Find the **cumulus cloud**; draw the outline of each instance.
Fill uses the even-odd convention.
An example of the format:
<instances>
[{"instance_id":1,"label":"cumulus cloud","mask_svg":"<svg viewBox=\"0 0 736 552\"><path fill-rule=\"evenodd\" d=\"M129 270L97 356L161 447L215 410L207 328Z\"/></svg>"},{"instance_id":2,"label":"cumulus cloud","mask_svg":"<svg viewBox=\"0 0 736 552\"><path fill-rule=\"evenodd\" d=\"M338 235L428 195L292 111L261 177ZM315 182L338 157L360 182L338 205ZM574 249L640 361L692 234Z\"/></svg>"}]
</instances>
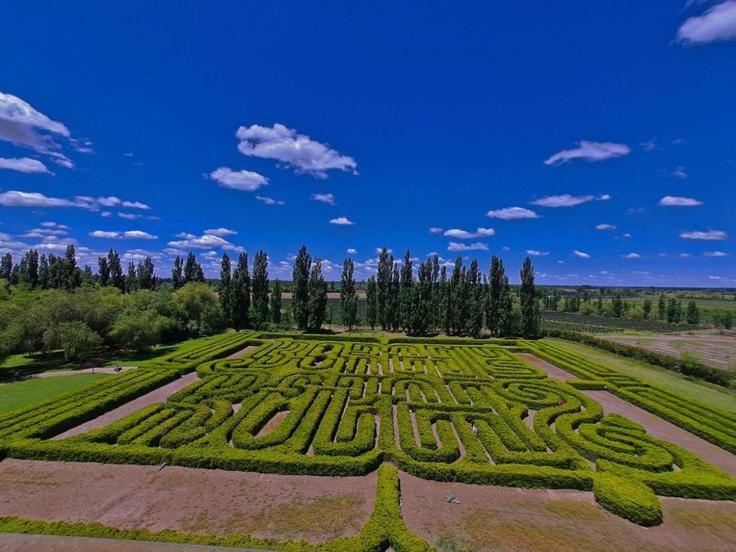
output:
<instances>
[{"instance_id":1,"label":"cumulus cloud","mask_svg":"<svg viewBox=\"0 0 736 552\"><path fill-rule=\"evenodd\" d=\"M333 193L316 193L311 195L311 199L331 205L335 205L335 197Z\"/></svg>"},{"instance_id":2,"label":"cumulus cloud","mask_svg":"<svg viewBox=\"0 0 736 552\"><path fill-rule=\"evenodd\" d=\"M318 178L327 178L327 170L334 170L348 171L357 174L357 164L355 160L332 149L327 145L313 140L309 137L281 124L277 123L270 128L255 124L248 127L240 126L236 134L240 142L238 146L239 151L245 155L274 160L284 165L294 168L297 172L310 174Z\"/></svg>"},{"instance_id":3,"label":"cumulus cloud","mask_svg":"<svg viewBox=\"0 0 736 552\"><path fill-rule=\"evenodd\" d=\"M491 210L486 213L488 217L504 220L511 220L530 219L539 218L538 214L532 210L516 206L495 210Z\"/></svg>"},{"instance_id":4,"label":"cumulus cloud","mask_svg":"<svg viewBox=\"0 0 736 552\"><path fill-rule=\"evenodd\" d=\"M578 144L577 148L561 151L549 157L544 163L547 165L558 165L566 163L574 159L581 159L592 162L600 161L610 159L627 155L631 151L629 146L622 144L606 142L598 142L582 140Z\"/></svg>"},{"instance_id":5,"label":"cumulus cloud","mask_svg":"<svg viewBox=\"0 0 736 552\"><path fill-rule=\"evenodd\" d=\"M357 254L357 249L353 248L349 248L346 250L347 254Z\"/></svg>"},{"instance_id":6,"label":"cumulus cloud","mask_svg":"<svg viewBox=\"0 0 736 552\"><path fill-rule=\"evenodd\" d=\"M633 252L621 256L623 257L621 258L628 259L637 259L641 258L641 255L637 253Z\"/></svg>"},{"instance_id":7,"label":"cumulus cloud","mask_svg":"<svg viewBox=\"0 0 736 552\"><path fill-rule=\"evenodd\" d=\"M727 237L727 233L723 231L715 230L710 230L708 231L688 231L680 233L680 237L684 239L701 240L725 240Z\"/></svg>"},{"instance_id":8,"label":"cumulus cloud","mask_svg":"<svg viewBox=\"0 0 736 552\"><path fill-rule=\"evenodd\" d=\"M62 198L50 197L41 193L33 192L26 192L11 190L6 192L0 193L0 205L16 207L83 207L83 205L75 201Z\"/></svg>"},{"instance_id":9,"label":"cumulus cloud","mask_svg":"<svg viewBox=\"0 0 736 552\"><path fill-rule=\"evenodd\" d=\"M618 228L614 225L610 224L604 224L606 223L602 224L598 224L596 227L596 230L603 231L608 231L615 230Z\"/></svg>"},{"instance_id":10,"label":"cumulus cloud","mask_svg":"<svg viewBox=\"0 0 736 552\"><path fill-rule=\"evenodd\" d=\"M724 257L728 256L728 254L724 252L716 250L717 251L708 251L704 253L704 256L709 257Z\"/></svg>"},{"instance_id":11,"label":"cumulus cloud","mask_svg":"<svg viewBox=\"0 0 736 552\"><path fill-rule=\"evenodd\" d=\"M246 170L241 170L237 171L227 167L220 167L210 173L209 177L223 187L243 191L254 191L268 184L268 178L258 173Z\"/></svg>"},{"instance_id":12,"label":"cumulus cloud","mask_svg":"<svg viewBox=\"0 0 736 552\"><path fill-rule=\"evenodd\" d=\"M203 232L206 234L223 237L225 236L236 235L237 231L223 227L211 229L207 229Z\"/></svg>"},{"instance_id":13,"label":"cumulus cloud","mask_svg":"<svg viewBox=\"0 0 736 552\"><path fill-rule=\"evenodd\" d=\"M122 231L108 231L96 230L89 233L89 237L112 239L130 239L153 240L158 238L158 237L147 232L138 230Z\"/></svg>"},{"instance_id":14,"label":"cumulus cloud","mask_svg":"<svg viewBox=\"0 0 736 552\"><path fill-rule=\"evenodd\" d=\"M690 44L703 44L723 40L736 39L736 0L727 0L708 9L700 15L688 18L678 29L677 38L681 43Z\"/></svg>"},{"instance_id":15,"label":"cumulus cloud","mask_svg":"<svg viewBox=\"0 0 736 552\"><path fill-rule=\"evenodd\" d=\"M660 206L688 207L703 205L702 204L703 202L693 198L684 197L676 196L668 196L663 197L659 202Z\"/></svg>"},{"instance_id":16,"label":"cumulus cloud","mask_svg":"<svg viewBox=\"0 0 736 552\"><path fill-rule=\"evenodd\" d=\"M45 164L38 160L26 157L21 158L0 158L0 169L4 169L11 170L27 174L36 173L40 173L51 174Z\"/></svg>"},{"instance_id":17,"label":"cumulus cloud","mask_svg":"<svg viewBox=\"0 0 736 552\"><path fill-rule=\"evenodd\" d=\"M599 196L589 195L580 195L562 194L558 195L546 196L531 202L534 205L551 208L570 207L593 201L603 201L610 200L611 196L608 194L604 194Z\"/></svg>"},{"instance_id":18,"label":"cumulus cloud","mask_svg":"<svg viewBox=\"0 0 736 552\"><path fill-rule=\"evenodd\" d=\"M495 235L495 230L492 228L488 228L478 227L475 232L469 232L465 230L455 228L445 231L443 235L447 237L458 239L473 239L483 237L489 237Z\"/></svg>"},{"instance_id":19,"label":"cumulus cloud","mask_svg":"<svg viewBox=\"0 0 736 552\"><path fill-rule=\"evenodd\" d=\"M180 250L193 249L205 249L209 250L215 248L219 248L225 250L244 251L244 248L237 246L226 240L222 237L217 235L205 233L199 236L188 233L180 233L175 236L181 239L167 242L168 247Z\"/></svg>"},{"instance_id":20,"label":"cumulus cloud","mask_svg":"<svg viewBox=\"0 0 736 552\"><path fill-rule=\"evenodd\" d=\"M345 216L341 216L332 219L328 222L331 224L338 225L351 225L356 224L347 217Z\"/></svg>"},{"instance_id":21,"label":"cumulus cloud","mask_svg":"<svg viewBox=\"0 0 736 552\"><path fill-rule=\"evenodd\" d=\"M577 250L574 250L573 253L574 256L585 259L589 259L591 257L588 253Z\"/></svg>"},{"instance_id":22,"label":"cumulus cloud","mask_svg":"<svg viewBox=\"0 0 736 552\"><path fill-rule=\"evenodd\" d=\"M453 252L476 251L487 251L488 249L487 244L480 242L470 243L470 244L455 242L449 242L447 250Z\"/></svg>"},{"instance_id":23,"label":"cumulus cloud","mask_svg":"<svg viewBox=\"0 0 736 552\"><path fill-rule=\"evenodd\" d=\"M257 194L256 199L267 205L283 205L286 203L282 200L277 200L268 196L262 196L258 195Z\"/></svg>"},{"instance_id":24,"label":"cumulus cloud","mask_svg":"<svg viewBox=\"0 0 736 552\"><path fill-rule=\"evenodd\" d=\"M534 256L546 256L550 254L546 251L542 251L533 249L527 249L526 251L527 255Z\"/></svg>"}]
</instances>

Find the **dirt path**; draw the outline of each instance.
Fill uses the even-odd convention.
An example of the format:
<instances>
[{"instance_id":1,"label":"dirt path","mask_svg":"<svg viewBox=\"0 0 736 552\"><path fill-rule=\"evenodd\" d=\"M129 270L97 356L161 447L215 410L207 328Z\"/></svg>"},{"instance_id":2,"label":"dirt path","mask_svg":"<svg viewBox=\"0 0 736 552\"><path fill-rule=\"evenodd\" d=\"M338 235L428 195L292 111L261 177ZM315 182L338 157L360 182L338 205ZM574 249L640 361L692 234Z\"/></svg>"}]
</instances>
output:
<instances>
[{"instance_id":1,"label":"dirt path","mask_svg":"<svg viewBox=\"0 0 736 552\"><path fill-rule=\"evenodd\" d=\"M74 370L66 370L46 371L31 375L30 378L42 378L49 377L66 376L82 374L116 374L113 367L96 367L94 368L86 368ZM118 373L120 373L137 368L136 366L123 366Z\"/></svg>"},{"instance_id":2,"label":"dirt path","mask_svg":"<svg viewBox=\"0 0 736 552\"><path fill-rule=\"evenodd\" d=\"M95 522L123 529L144 528L154 531L169 529L201 534L212 533L219 534L246 533L256 537L301 540L320 542L343 536L355 535L367 520L375 502L376 473L363 477L338 477L296 476L175 467L168 467L158 472L156 467L89 463L32 461L7 459L0 462L0 515L52 521Z\"/></svg>"},{"instance_id":3,"label":"dirt path","mask_svg":"<svg viewBox=\"0 0 736 552\"><path fill-rule=\"evenodd\" d=\"M605 511L596 504L592 493L579 491L526 489L434 482L401 473L402 513L409 528L433 544L448 550L556 552L562 550L569 552L614 552L731 551L736 549L736 503L663 498L664 524L653 528L643 528ZM460 504L448 504L443 491L448 489L459 498Z\"/></svg>"},{"instance_id":4,"label":"dirt path","mask_svg":"<svg viewBox=\"0 0 736 552\"><path fill-rule=\"evenodd\" d=\"M39 551L50 552L178 552L251 552L251 549L209 546L173 544L111 539L75 537L17 534L0 534L0 549L6 552L35 552Z\"/></svg>"},{"instance_id":5,"label":"dirt path","mask_svg":"<svg viewBox=\"0 0 736 552\"><path fill-rule=\"evenodd\" d=\"M170 395L196 381L198 377L196 373L192 372L183 376L177 380L169 383L129 402L94 419L66 431L52 438L54 440L62 439L83 433L95 429L103 427L145 407L158 402L165 402Z\"/></svg>"},{"instance_id":6,"label":"dirt path","mask_svg":"<svg viewBox=\"0 0 736 552\"><path fill-rule=\"evenodd\" d=\"M226 359L238 359L248 355L252 351L260 347L257 345L250 345L226 357Z\"/></svg>"},{"instance_id":7,"label":"dirt path","mask_svg":"<svg viewBox=\"0 0 736 552\"><path fill-rule=\"evenodd\" d=\"M660 439L676 444L697 455L704 460L732 474L736 474L736 456L707 441L624 400L606 391L580 391L600 404L606 414L616 413L644 426L649 434ZM523 358L539 368L547 372L549 376L564 381L577 378L573 375L531 354L518 354Z\"/></svg>"}]
</instances>

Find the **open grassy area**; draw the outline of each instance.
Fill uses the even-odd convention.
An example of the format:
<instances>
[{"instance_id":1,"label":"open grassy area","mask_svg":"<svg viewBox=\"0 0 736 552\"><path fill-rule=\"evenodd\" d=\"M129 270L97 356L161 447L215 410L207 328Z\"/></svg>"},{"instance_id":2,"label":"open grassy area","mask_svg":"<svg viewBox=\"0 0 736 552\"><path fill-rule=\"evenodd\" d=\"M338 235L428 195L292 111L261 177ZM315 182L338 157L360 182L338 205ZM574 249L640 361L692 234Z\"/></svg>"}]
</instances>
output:
<instances>
[{"instance_id":1,"label":"open grassy area","mask_svg":"<svg viewBox=\"0 0 736 552\"><path fill-rule=\"evenodd\" d=\"M102 374L81 374L77 375L42 378L37 378L0 385L0 414L20 408L43 402L65 392L81 388L99 380L110 376Z\"/></svg>"},{"instance_id":2,"label":"open grassy area","mask_svg":"<svg viewBox=\"0 0 736 552\"><path fill-rule=\"evenodd\" d=\"M715 385L689 378L659 367L632 359L622 357L585 345L561 339L548 339L553 343L561 348L613 369L681 395L687 398L691 398L717 408L727 410L732 412L736 411L736 393Z\"/></svg>"}]
</instances>

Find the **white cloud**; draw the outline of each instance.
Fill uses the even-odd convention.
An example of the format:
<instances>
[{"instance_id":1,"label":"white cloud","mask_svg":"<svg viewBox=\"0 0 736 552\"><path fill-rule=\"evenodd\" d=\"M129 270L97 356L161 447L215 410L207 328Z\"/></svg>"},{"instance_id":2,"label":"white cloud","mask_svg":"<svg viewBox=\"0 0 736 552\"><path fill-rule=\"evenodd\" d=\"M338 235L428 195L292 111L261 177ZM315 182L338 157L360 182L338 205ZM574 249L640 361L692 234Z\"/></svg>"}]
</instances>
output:
<instances>
[{"instance_id":1,"label":"white cloud","mask_svg":"<svg viewBox=\"0 0 736 552\"><path fill-rule=\"evenodd\" d=\"M357 249L353 248L348 248L346 251L347 254L357 254Z\"/></svg>"},{"instance_id":2,"label":"white cloud","mask_svg":"<svg viewBox=\"0 0 736 552\"><path fill-rule=\"evenodd\" d=\"M168 246L179 250L194 249L205 249L209 250L215 248L219 248L225 250L244 251L244 248L237 246L226 240L220 236L205 233L200 236L188 233L180 233L175 236L182 239L168 242Z\"/></svg>"},{"instance_id":3,"label":"white cloud","mask_svg":"<svg viewBox=\"0 0 736 552\"><path fill-rule=\"evenodd\" d=\"M709 251L704 253L704 256L709 257L724 257L728 256L728 254L724 252L716 250L717 251Z\"/></svg>"},{"instance_id":4,"label":"white cloud","mask_svg":"<svg viewBox=\"0 0 736 552\"><path fill-rule=\"evenodd\" d=\"M335 205L335 197L333 193L316 193L311 195L311 199L331 205Z\"/></svg>"},{"instance_id":5,"label":"white cloud","mask_svg":"<svg viewBox=\"0 0 736 552\"><path fill-rule=\"evenodd\" d=\"M245 155L274 160L294 168L297 172L306 173L319 178L326 178L328 170L350 171L356 174L357 163L353 158L343 155L324 144L313 140L307 136L276 122L271 128L254 124L249 127L241 126L237 131L237 137L240 141L238 147L239 151Z\"/></svg>"},{"instance_id":6,"label":"white cloud","mask_svg":"<svg viewBox=\"0 0 736 552\"><path fill-rule=\"evenodd\" d=\"M429 231L430 234L435 235L441 234L443 232L443 228L439 227L430 227L428 231Z\"/></svg>"},{"instance_id":7,"label":"white cloud","mask_svg":"<svg viewBox=\"0 0 736 552\"><path fill-rule=\"evenodd\" d=\"M596 230L602 231L606 231L615 230L618 228L614 225L610 224L599 224L596 226Z\"/></svg>"},{"instance_id":8,"label":"white cloud","mask_svg":"<svg viewBox=\"0 0 736 552\"><path fill-rule=\"evenodd\" d=\"M27 174L36 173L40 173L51 174L45 164L38 160L26 157L21 158L0 158L0 169L7 169Z\"/></svg>"},{"instance_id":9,"label":"white cloud","mask_svg":"<svg viewBox=\"0 0 736 552\"><path fill-rule=\"evenodd\" d=\"M222 237L232 235L236 235L237 231L223 227L219 227L221 228L207 229L203 233L206 234Z\"/></svg>"},{"instance_id":10,"label":"white cloud","mask_svg":"<svg viewBox=\"0 0 736 552\"><path fill-rule=\"evenodd\" d=\"M680 237L685 239L702 240L725 240L727 237L727 233L723 231L713 230L707 231L689 231L680 233Z\"/></svg>"},{"instance_id":11,"label":"white cloud","mask_svg":"<svg viewBox=\"0 0 736 552\"><path fill-rule=\"evenodd\" d=\"M245 170L235 171L227 167L220 167L210 173L209 177L223 187L243 191L254 191L268 184L268 178L258 173Z\"/></svg>"},{"instance_id":12,"label":"white cloud","mask_svg":"<svg viewBox=\"0 0 736 552\"><path fill-rule=\"evenodd\" d=\"M687 179L688 175L685 170L683 166L679 166L671 173L673 177L675 177L681 179Z\"/></svg>"},{"instance_id":13,"label":"white cloud","mask_svg":"<svg viewBox=\"0 0 736 552\"><path fill-rule=\"evenodd\" d=\"M611 196L608 194L604 194L600 196L589 195L580 195L563 194L559 195L546 196L531 202L534 205L552 208L567 207L571 207L596 200L601 201L611 200Z\"/></svg>"},{"instance_id":14,"label":"white cloud","mask_svg":"<svg viewBox=\"0 0 736 552\"><path fill-rule=\"evenodd\" d=\"M641 258L641 255L637 253L633 252L621 256L623 257L621 258L630 259L637 259Z\"/></svg>"},{"instance_id":15,"label":"white cloud","mask_svg":"<svg viewBox=\"0 0 736 552\"><path fill-rule=\"evenodd\" d=\"M472 251L487 251L488 249L487 244L481 242L477 242L468 244L455 242L449 242L447 249L449 251L455 252Z\"/></svg>"},{"instance_id":16,"label":"white cloud","mask_svg":"<svg viewBox=\"0 0 736 552\"><path fill-rule=\"evenodd\" d=\"M491 228L478 227L475 232L470 232L460 229L455 228L445 231L443 235L447 237L458 239L472 239L482 237L489 237L495 235L495 230Z\"/></svg>"},{"instance_id":17,"label":"white cloud","mask_svg":"<svg viewBox=\"0 0 736 552\"><path fill-rule=\"evenodd\" d=\"M126 208L146 210L150 210L150 206L141 202L135 201L122 201L122 206Z\"/></svg>"},{"instance_id":18,"label":"white cloud","mask_svg":"<svg viewBox=\"0 0 736 552\"><path fill-rule=\"evenodd\" d=\"M76 202L61 198L50 197L41 193L33 192L24 192L13 190L0 194L0 205L18 207L83 207Z\"/></svg>"},{"instance_id":19,"label":"white cloud","mask_svg":"<svg viewBox=\"0 0 736 552\"><path fill-rule=\"evenodd\" d=\"M285 203L284 201L275 199L267 196L262 196L258 195L257 194L256 199L262 202L267 205L284 205Z\"/></svg>"},{"instance_id":20,"label":"white cloud","mask_svg":"<svg viewBox=\"0 0 736 552\"><path fill-rule=\"evenodd\" d=\"M142 218L142 215L129 213L119 212L118 217L128 220L136 220Z\"/></svg>"},{"instance_id":21,"label":"white cloud","mask_svg":"<svg viewBox=\"0 0 736 552\"><path fill-rule=\"evenodd\" d=\"M720 40L727 40L736 38L736 0L727 0L708 9L702 15L691 17L684 22L678 30L677 40L684 43L702 44Z\"/></svg>"},{"instance_id":22,"label":"white cloud","mask_svg":"<svg viewBox=\"0 0 736 552\"><path fill-rule=\"evenodd\" d=\"M52 228L64 230L69 230L69 226L61 224L51 221L41 222L41 226L45 228Z\"/></svg>"},{"instance_id":23,"label":"white cloud","mask_svg":"<svg viewBox=\"0 0 736 552\"><path fill-rule=\"evenodd\" d=\"M153 240L158 238L158 237L147 232L138 230L124 231L108 231L96 230L89 233L89 236L97 238L114 239L132 239Z\"/></svg>"},{"instance_id":24,"label":"white cloud","mask_svg":"<svg viewBox=\"0 0 736 552\"><path fill-rule=\"evenodd\" d=\"M579 257L579 258L588 259L591 257L589 254L578 250L574 250L573 253L573 255Z\"/></svg>"},{"instance_id":25,"label":"white cloud","mask_svg":"<svg viewBox=\"0 0 736 552\"><path fill-rule=\"evenodd\" d=\"M356 224L347 218L349 217L343 216L339 216L341 217L334 218L329 221L330 224L339 225L351 225Z\"/></svg>"},{"instance_id":26,"label":"white cloud","mask_svg":"<svg viewBox=\"0 0 736 552\"><path fill-rule=\"evenodd\" d=\"M664 196L659 202L660 207L661 206L689 207L702 205L703 202L693 198L684 197L676 196Z\"/></svg>"},{"instance_id":27,"label":"white cloud","mask_svg":"<svg viewBox=\"0 0 736 552\"><path fill-rule=\"evenodd\" d=\"M496 218L504 220L511 220L530 219L539 218L538 214L532 210L516 206L495 210L487 211L487 217Z\"/></svg>"},{"instance_id":28,"label":"white cloud","mask_svg":"<svg viewBox=\"0 0 736 552\"><path fill-rule=\"evenodd\" d=\"M545 256L549 255L549 253L545 251L541 251L533 249L528 249L527 248L526 253L531 256Z\"/></svg>"},{"instance_id":29,"label":"white cloud","mask_svg":"<svg viewBox=\"0 0 736 552\"><path fill-rule=\"evenodd\" d=\"M547 165L557 165L566 163L571 160L576 159L583 159L587 161L600 161L623 156L631 152L630 147L624 144L620 144L607 142L598 142L582 140L578 144L577 148L561 151L551 156L544 163Z\"/></svg>"}]
</instances>

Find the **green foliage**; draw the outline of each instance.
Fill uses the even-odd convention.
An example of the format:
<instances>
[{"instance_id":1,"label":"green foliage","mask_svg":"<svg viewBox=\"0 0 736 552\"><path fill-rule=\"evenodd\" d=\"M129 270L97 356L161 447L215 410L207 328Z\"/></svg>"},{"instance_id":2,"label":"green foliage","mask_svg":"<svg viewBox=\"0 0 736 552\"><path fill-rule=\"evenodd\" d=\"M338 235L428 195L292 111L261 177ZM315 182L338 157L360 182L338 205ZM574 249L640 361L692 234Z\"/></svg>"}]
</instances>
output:
<instances>
[{"instance_id":1,"label":"green foliage","mask_svg":"<svg viewBox=\"0 0 736 552\"><path fill-rule=\"evenodd\" d=\"M662 510L660 502L652 490L644 484L634 479L625 478L608 473L602 472L595 476L593 490L598 503L607 510L639 525L648 526L659 525L662 521Z\"/></svg>"},{"instance_id":2,"label":"green foliage","mask_svg":"<svg viewBox=\"0 0 736 552\"><path fill-rule=\"evenodd\" d=\"M170 332L175 325L174 321L151 310L130 310L121 315L116 321L110 333L110 338L122 348L143 351L161 342L163 336Z\"/></svg>"},{"instance_id":3,"label":"green foliage","mask_svg":"<svg viewBox=\"0 0 736 552\"><path fill-rule=\"evenodd\" d=\"M213 332L222 326L222 313L217 295L207 283L189 282L172 294L173 301L184 314L189 335L205 335Z\"/></svg>"}]
</instances>

